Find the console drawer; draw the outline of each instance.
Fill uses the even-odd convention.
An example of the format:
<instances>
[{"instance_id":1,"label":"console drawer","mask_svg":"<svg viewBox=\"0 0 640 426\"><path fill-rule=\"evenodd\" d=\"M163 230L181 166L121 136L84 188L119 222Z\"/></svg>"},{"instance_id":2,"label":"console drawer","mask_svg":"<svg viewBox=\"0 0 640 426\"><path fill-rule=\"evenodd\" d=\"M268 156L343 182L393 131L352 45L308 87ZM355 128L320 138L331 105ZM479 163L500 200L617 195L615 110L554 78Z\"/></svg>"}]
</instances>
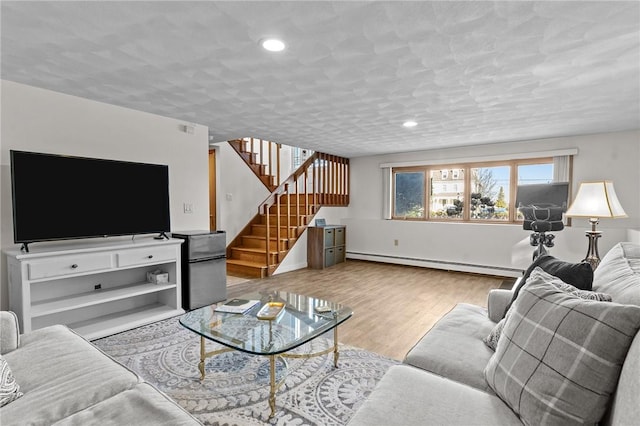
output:
<instances>
[{"instance_id":1,"label":"console drawer","mask_svg":"<svg viewBox=\"0 0 640 426\"><path fill-rule=\"evenodd\" d=\"M99 254L68 256L39 261L33 261L28 264L28 273L29 279L33 280L52 277L68 275L111 268L111 255L107 253Z\"/></svg>"},{"instance_id":2,"label":"console drawer","mask_svg":"<svg viewBox=\"0 0 640 426\"><path fill-rule=\"evenodd\" d=\"M118 252L117 255L117 259L118 267L122 267L145 264L152 264L175 260L176 258L176 250L172 247L150 247L148 248L143 248Z\"/></svg>"}]
</instances>

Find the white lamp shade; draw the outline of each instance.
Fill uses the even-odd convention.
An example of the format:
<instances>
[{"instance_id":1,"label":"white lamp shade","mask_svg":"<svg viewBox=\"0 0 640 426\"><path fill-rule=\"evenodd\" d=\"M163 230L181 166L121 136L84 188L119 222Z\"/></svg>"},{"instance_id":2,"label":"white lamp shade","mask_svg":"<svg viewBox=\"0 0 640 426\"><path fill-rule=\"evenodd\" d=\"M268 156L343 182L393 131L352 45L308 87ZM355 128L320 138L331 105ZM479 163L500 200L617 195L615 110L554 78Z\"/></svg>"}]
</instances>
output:
<instances>
[{"instance_id":1,"label":"white lamp shade","mask_svg":"<svg viewBox=\"0 0 640 426\"><path fill-rule=\"evenodd\" d=\"M576 196L573 202L565 214L566 216L575 217L604 218L622 218L627 216L620 203L616 195L613 183L609 181L599 181L597 182L585 182L581 183Z\"/></svg>"}]
</instances>

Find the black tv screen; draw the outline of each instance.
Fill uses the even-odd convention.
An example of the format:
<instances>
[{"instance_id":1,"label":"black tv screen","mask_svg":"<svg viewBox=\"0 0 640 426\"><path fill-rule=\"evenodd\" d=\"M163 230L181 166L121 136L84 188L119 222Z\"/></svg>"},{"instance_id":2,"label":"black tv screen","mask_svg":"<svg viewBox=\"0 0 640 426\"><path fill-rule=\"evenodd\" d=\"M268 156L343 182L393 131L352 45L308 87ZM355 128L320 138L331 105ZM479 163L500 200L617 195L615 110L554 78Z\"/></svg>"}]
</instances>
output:
<instances>
[{"instance_id":1,"label":"black tv screen","mask_svg":"<svg viewBox=\"0 0 640 426\"><path fill-rule=\"evenodd\" d=\"M39 153L10 150L12 188L14 241L18 243L81 238L170 232L170 219L168 165L160 165Z\"/></svg>"}]
</instances>

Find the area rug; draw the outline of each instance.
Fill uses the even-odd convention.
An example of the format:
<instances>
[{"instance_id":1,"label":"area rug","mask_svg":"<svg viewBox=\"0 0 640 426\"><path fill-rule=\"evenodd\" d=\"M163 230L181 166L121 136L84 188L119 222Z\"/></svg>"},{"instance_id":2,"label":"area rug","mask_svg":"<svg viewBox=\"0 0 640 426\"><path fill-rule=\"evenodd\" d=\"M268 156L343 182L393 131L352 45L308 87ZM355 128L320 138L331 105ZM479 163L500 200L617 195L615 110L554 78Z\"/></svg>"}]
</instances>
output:
<instances>
[{"instance_id":1,"label":"area rug","mask_svg":"<svg viewBox=\"0 0 640 426\"><path fill-rule=\"evenodd\" d=\"M269 420L269 358L234 351L223 353L207 359L205 380L200 381L198 368L200 345L199 337L181 326L175 317L115 335L93 341L95 345L137 373L145 380L163 391L205 424L232 426L275 424L280 425L343 425L347 423L387 370L399 362L362 349L340 344L339 368L334 368L332 354L306 359L288 358L286 367L282 361L276 364L276 378L285 380L276 395L276 415ZM301 353L317 352L333 344L331 332L297 349ZM216 349L217 345L209 341L207 351Z\"/></svg>"}]
</instances>

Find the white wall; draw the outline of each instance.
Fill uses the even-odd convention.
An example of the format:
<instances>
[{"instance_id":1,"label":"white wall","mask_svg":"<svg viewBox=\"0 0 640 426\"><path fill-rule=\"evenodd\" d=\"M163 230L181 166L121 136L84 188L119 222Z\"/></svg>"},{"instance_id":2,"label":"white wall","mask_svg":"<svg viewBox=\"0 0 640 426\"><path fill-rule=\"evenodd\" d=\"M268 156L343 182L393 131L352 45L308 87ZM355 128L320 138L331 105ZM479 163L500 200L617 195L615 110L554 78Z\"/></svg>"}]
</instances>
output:
<instances>
[{"instance_id":1,"label":"white wall","mask_svg":"<svg viewBox=\"0 0 640 426\"><path fill-rule=\"evenodd\" d=\"M573 187L574 195L581 181L608 179L614 182L617 194L629 218L612 220L603 219L598 228L605 232L599 243L601 256L617 242L637 238L640 227L640 131L560 138L523 142L505 143L480 146L365 157L351 159L351 203L348 210L348 217L342 220L348 230L347 247L348 257L436 267L448 269L509 275L515 275L530 262L533 247L528 245L528 233L518 225L503 225L394 221L382 219L382 163L443 160L474 157L481 161L482 157L571 148L578 148L579 152L574 158ZM573 226L556 234L556 246L550 252L560 258L580 260L586 255L587 240L583 232L589 227L586 219L574 219ZM397 238L399 245L393 245Z\"/></svg>"},{"instance_id":2,"label":"white wall","mask_svg":"<svg viewBox=\"0 0 640 426\"><path fill-rule=\"evenodd\" d=\"M258 212L258 207L270 194L264 185L231 146L226 142L211 144L216 150L216 169L218 174L217 183L217 205L218 229L226 231L227 243L231 242L237 235Z\"/></svg>"},{"instance_id":3,"label":"white wall","mask_svg":"<svg viewBox=\"0 0 640 426\"><path fill-rule=\"evenodd\" d=\"M2 80L1 85L1 137L2 145L0 153L1 248L14 247L11 202L9 149L133 161L169 165L171 230L208 229L209 206L208 201L208 127L197 125L193 134L188 134L181 130L185 122L36 88ZM6 259L2 255L0 277L0 309L8 309ZM193 214L184 214L183 203L193 204ZM34 178L47 178L40 176L34 170Z\"/></svg>"}]
</instances>

